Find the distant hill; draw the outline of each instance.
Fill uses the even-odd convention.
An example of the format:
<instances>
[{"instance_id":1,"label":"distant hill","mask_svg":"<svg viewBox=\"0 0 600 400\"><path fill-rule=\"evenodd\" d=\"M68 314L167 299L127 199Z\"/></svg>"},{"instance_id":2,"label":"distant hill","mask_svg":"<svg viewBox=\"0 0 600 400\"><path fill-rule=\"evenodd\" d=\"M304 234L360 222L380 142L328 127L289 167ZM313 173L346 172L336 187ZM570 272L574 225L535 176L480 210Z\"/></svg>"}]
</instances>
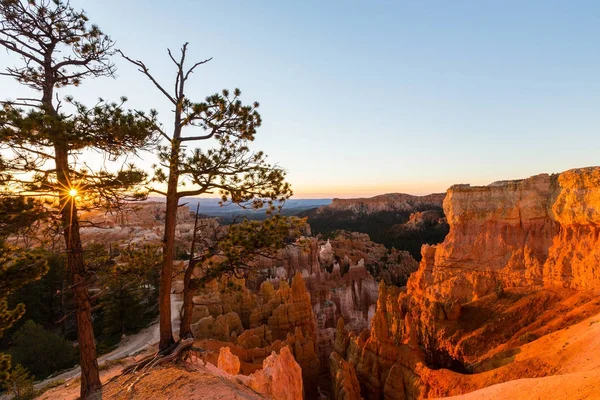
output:
<instances>
[{"instance_id":1,"label":"distant hill","mask_svg":"<svg viewBox=\"0 0 600 400\"><path fill-rule=\"evenodd\" d=\"M331 204L300 212L298 216L307 217L313 233L327 236L338 230L353 231L367 233L373 241L383 244L389 248L393 247L397 249L409 251L418 261L421 257L420 250L422 244L427 243L432 244L442 242L448 231L448 226L444 217L442 205L446 193L417 196L400 193L391 193L368 198L346 199L333 199Z\"/></svg>"},{"instance_id":2,"label":"distant hill","mask_svg":"<svg viewBox=\"0 0 600 400\"><path fill-rule=\"evenodd\" d=\"M184 198L181 202L189 207L190 211L195 212L198 204L200 204L199 213L220 218L221 222L227 223L236 218L244 217L250 219L260 220L266 218L265 209L258 210L244 209L236 205L219 206L219 198ZM324 206L331 204L332 199L288 199L285 203L282 209L282 214L288 216L293 216L312 208ZM152 198L155 201L159 199Z\"/></svg>"}]
</instances>

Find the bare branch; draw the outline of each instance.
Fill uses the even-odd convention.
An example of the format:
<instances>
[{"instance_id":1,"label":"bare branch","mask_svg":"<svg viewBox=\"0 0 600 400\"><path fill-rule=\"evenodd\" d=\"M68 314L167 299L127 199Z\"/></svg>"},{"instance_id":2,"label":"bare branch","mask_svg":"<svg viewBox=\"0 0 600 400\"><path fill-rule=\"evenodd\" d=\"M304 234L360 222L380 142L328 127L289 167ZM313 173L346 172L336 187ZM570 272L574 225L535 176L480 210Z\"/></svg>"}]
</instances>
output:
<instances>
[{"instance_id":1,"label":"bare branch","mask_svg":"<svg viewBox=\"0 0 600 400\"><path fill-rule=\"evenodd\" d=\"M161 86L149 71L149 70L143 62L138 60L134 60L128 57L119 49L116 50L121 56L132 64L138 67L140 72L147 76L158 89L175 105L177 104L177 101Z\"/></svg>"}]
</instances>

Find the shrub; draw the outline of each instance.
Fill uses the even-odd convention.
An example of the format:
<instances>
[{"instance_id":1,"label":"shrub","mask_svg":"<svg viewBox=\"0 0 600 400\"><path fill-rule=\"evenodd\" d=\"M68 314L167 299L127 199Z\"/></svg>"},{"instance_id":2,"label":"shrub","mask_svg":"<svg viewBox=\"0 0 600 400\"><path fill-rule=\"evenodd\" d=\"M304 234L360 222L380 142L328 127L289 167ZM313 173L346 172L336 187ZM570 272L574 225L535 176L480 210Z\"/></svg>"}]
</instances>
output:
<instances>
[{"instance_id":1,"label":"shrub","mask_svg":"<svg viewBox=\"0 0 600 400\"><path fill-rule=\"evenodd\" d=\"M522 343L528 343L538 339L538 336L535 334L531 332L526 332L528 333L523 334L520 336L519 337L519 341Z\"/></svg>"},{"instance_id":2,"label":"shrub","mask_svg":"<svg viewBox=\"0 0 600 400\"><path fill-rule=\"evenodd\" d=\"M4 383L4 387L7 391L9 395L12 395L14 400L26 400L34 398L34 388L33 383L34 377L30 376L29 371L20 364L17 364L10 372L10 378Z\"/></svg>"},{"instance_id":3,"label":"shrub","mask_svg":"<svg viewBox=\"0 0 600 400\"><path fill-rule=\"evenodd\" d=\"M39 378L44 378L54 372L59 371L74 366L78 361L78 352L69 341L51 332L47 331L41 326L30 320L28 320L12 337L12 341L13 345L9 352L12 355L13 363L21 364L25 367L32 373Z\"/></svg>"},{"instance_id":4,"label":"shrub","mask_svg":"<svg viewBox=\"0 0 600 400\"><path fill-rule=\"evenodd\" d=\"M496 284L495 288L495 292L497 296L499 299L504 297L505 293L505 291L501 281L497 281Z\"/></svg>"}]
</instances>

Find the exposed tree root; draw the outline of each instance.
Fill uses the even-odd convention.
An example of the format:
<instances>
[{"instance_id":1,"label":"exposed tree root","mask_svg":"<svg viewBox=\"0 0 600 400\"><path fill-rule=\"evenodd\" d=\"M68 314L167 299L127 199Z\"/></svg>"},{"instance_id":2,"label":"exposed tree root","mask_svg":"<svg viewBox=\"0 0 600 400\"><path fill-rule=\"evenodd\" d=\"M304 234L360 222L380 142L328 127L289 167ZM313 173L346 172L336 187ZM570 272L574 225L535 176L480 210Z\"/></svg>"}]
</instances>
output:
<instances>
[{"instance_id":1,"label":"exposed tree root","mask_svg":"<svg viewBox=\"0 0 600 400\"><path fill-rule=\"evenodd\" d=\"M133 374L130 380L134 379L132 383L128 385L127 392L131 398L133 394L135 384L141 380L145 376L149 374L150 370L156 366L173 361L179 357L184 351L192 347L194 340L193 338L189 338L180 341L169 348L162 352L158 352L143 359L138 362L123 369L123 374Z\"/></svg>"}]
</instances>

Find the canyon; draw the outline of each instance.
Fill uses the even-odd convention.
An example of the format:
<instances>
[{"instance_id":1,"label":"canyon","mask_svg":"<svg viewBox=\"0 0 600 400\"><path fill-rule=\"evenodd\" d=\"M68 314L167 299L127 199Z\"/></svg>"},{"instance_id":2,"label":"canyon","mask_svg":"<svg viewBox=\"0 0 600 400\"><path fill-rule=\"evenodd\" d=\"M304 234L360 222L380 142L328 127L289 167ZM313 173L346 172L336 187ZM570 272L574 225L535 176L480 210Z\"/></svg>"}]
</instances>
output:
<instances>
[{"instance_id":1,"label":"canyon","mask_svg":"<svg viewBox=\"0 0 600 400\"><path fill-rule=\"evenodd\" d=\"M391 283L400 280L404 281L417 267L417 262L406 252L387 249L383 246L370 241L368 235L343 232L337 237L326 241L310 238L301 246L288 246L275 258L262 258L258 260L258 270L266 273L244 279L212 280L193 297L194 307L192 330L200 348L207 349L202 358L214 364L218 360L219 350L225 346L241 361L241 371L251 372L273 351L277 351L288 346L302 370L306 398L319 398L319 393L327 397L329 390L329 356L333 349L337 320L343 319L350 330L358 333L368 328L377 301L378 285L374 275Z\"/></svg>"},{"instance_id":2,"label":"canyon","mask_svg":"<svg viewBox=\"0 0 600 400\"><path fill-rule=\"evenodd\" d=\"M414 261L402 264L410 276L405 287L394 285L377 273L377 268L365 268L389 252L378 253L377 248L364 234L346 232L331 240L311 243L307 251L286 250L278 262L263 260L261 267L273 273L261 283L260 290L268 293L289 290L286 283L293 275L292 286L307 294L303 311L294 310L299 302L284 295L275 303L287 311L276 312L277 308L260 306L263 326L252 317L250 325L257 333L239 328L244 337L257 336L264 342L255 341L260 360L269 351L276 337L298 352L295 357L302 368L306 398L318 396L340 399L413 399L456 396L524 378L547 379L569 373L580 376L598 376L600 360L582 361L583 354L594 349L597 341L582 340L581 336L592 338L591 327L600 319L600 303L597 296L600 289L600 168L586 168L553 175L543 174L522 180L496 182L486 186L455 185L448 190L442 207L451 230L442 243L422 246L422 257L417 270ZM328 370L330 381L316 375L317 358L320 374ZM429 212L412 215L409 221L418 220ZM242 350L236 350L242 360L249 360ZM308 302L316 325L310 321ZM231 332L239 340L242 336Z\"/></svg>"},{"instance_id":3,"label":"canyon","mask_svg":"<svg viewBox=\"0 0 600 400\"><path fill-rule=\"evenodd\" d=\"M395 196L359 204L336 200L327 207L373 215L390 206L389 199L409 199L407 206L392 202L397 209L410 209L403 230L448 223L449 231L442 242L422 245L419 262L407 251L384 247L364 233L340 231L324 236L308 236L280 251L276 257L257 258L255 272L244 277L214 280L199 288L193 297L194 311L192 320L193 346L184 364L161 366L136 384L137 396L152 393L159 387L169 387L163 398L187 398L202 393L206 398L345 399L388 399L461 398L528 399L552 397L559 392L563 398L593 398L600 388L600 300L600 167L571 170L555 175L542 174L521 180L496 182L486 186L454 185L443 196L443 210L415 207L416 199ZM145 239L149 232L160 233L155 221L160 214L160 204L142 205L145 217L129 221L105 219L117 233L130 229L123 243ZM182 206L177 236L185 243L193 231L193 218ZM106 386L107 398L125 398L121 389L127 378L116 378ZM432 195L427 201L440 202L440 195ZM174 292L180 290L181 282L175 283Z\"/></svg>"},{"instance_id":4,"label":"canyon","mask_svg":"<svg viewBox=\"0 0 600 400\"><path fill-rule=\"evenodd\" d=\"M544 377L569 372L597 372L598 360L589 361L579 370L572 364L589 345L566 333L571 327L589 327L596 323L600 307L597 296L600 285L600 168L585 168L554 175L543 174L519 181L506 181L480 187L457 185L450 188L444 200L444 211L450 227L449 234L441 244L423 247L419 269L409 278L406 290L380 284L376 311L371 322L371 329L358 334L347 332L341 323L338 328L331 372L338 398L397 399L414 399L459 395L515 379ZM572 338L559 344L551 341L552 335ZM357 385L344 385L357 378L361 393L352 390ZM581 347L573 351L573 340ZM518 398L530 398L524 391Z\"/></svg>"},{"instance_id":5,"label":"canyon","mask_svg":"<svg viewBox=\"0 0 600 400\"><path fill-rule=\"evenodd\" d=\"M442 206L445 194L433 194L422 196L417 196L400 193L391 193L368 198L344 199L333 199L331 204L299 213L298 216L305 217L315 235L321 234L327 236L341 230L361 232L368 234L373 241L383 244L387 247L408 251L415 259L420 260L420 249L423 244L435 244L441 242L448 232L448 225L444 216Z\"/></svg>"}]
</instances>

